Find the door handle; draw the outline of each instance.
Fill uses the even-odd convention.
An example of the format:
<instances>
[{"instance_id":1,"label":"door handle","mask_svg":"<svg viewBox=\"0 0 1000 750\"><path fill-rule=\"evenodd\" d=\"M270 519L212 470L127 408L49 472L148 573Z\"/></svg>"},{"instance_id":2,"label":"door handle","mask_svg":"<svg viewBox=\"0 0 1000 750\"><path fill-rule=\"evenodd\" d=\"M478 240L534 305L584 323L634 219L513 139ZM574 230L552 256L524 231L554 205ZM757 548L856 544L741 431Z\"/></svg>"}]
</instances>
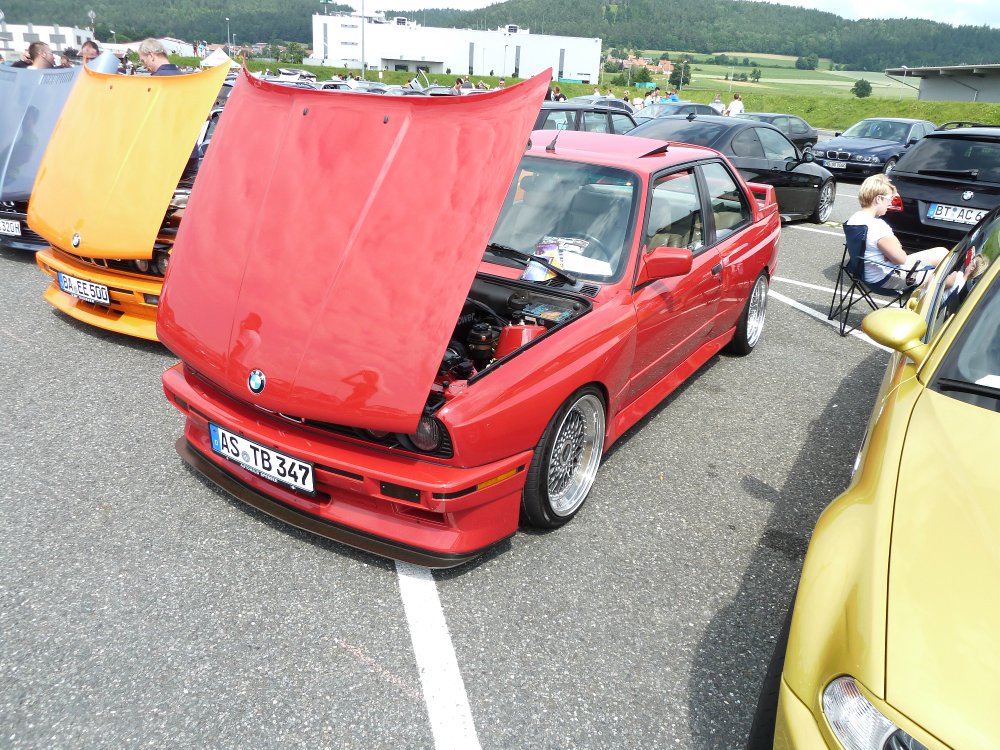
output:
<instances>
[{"instance_id":1,"label":"door handle","mask_svg":"<svg viewBox=\"0 0 1000 750\"><path fill-rule=\"evenodd\" d=\"M721 273L723 267L721 263L717 263L711 270L711 275L716 276Z\"/></svg>"}]
</instances>

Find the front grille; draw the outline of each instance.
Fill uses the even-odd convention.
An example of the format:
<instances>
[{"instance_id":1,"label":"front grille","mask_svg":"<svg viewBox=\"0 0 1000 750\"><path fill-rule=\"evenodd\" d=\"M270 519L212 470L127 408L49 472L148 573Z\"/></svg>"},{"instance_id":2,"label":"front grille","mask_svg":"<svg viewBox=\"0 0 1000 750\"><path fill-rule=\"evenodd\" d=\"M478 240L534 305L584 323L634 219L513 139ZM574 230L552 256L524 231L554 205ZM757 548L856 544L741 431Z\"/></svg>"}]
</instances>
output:
<instances>
[{"instance_id":1,"label":"front grille","mask_svg":"<svg viewBox=\"0 0 1000 750\"><path fill-rule=\"evenodd\" d=\"M0 206L0 219L15 221L19 222L21 235L9 237L5 234L2 239L8 239L12 241L23 242L44 246L49 245L47 241L35 232L28 226L26 217L27 203L21 202L3 202Z\"/></svg>"},{"instance_id":2,"label":"front grille","mask_svg":"<svg viewBox=\"0 0 1000 750\"><path fill-rule=\"evenodd\" d=\"M841 160L849 160L852 154L848 151L829 151L829 149L826 153L828 158L833 158Z\"/></svg>"}]
</instances>

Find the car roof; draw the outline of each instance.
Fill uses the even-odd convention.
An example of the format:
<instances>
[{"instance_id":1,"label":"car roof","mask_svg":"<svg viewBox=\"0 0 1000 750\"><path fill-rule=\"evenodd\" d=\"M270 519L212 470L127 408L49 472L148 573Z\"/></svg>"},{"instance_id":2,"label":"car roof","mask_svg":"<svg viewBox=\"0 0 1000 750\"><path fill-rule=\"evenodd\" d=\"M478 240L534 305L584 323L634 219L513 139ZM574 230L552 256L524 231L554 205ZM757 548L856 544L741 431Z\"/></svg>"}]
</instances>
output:
<instances>
[{"instance_id":1,"label":"car roof","mask_svg":"<svg viewBox=\"0 0 1000 750\"><path fill-rule=\"evenodd\" d=\"M748 111L741 114L758 116L775 117L796 117L803 120L800 116L789 113L761 112L757 111Z\"/></svg>"},{"instance_id":2,"label":"car roof","mask_svg":"<svg viewBox=\"0 0 1000 750\"><path fill-rule=\"evenodd\" d=\"M1000 126L979 126L975 127L968 127L945 130L935 130L924 137L947 138L958 138L971 139L987 137L992 138L1000 137Z\"/></svg>"},{"instance_id":3,"label":"car roof","mask_svg":"<svg viewBox=\"0 0 1000 750\"><path fill-rule=\"evenodd\" d=\"M666 167L712 157L724 159L719 152L709 148L665 141L656 139L628 137L624 135L565 130L561 131L539 130L532 133L526 155L593 163L625 169L644 175L649 175ZM555 142L554 150L548 149Z\"/></svg>"},{"instance_id":4,"label":"car roof","mask_svg":"<svg viewBox=\"0 0 1000 750\"><path fill-rule=\"evenodd\" d=\"M930 121L922 119L904 118L882 117L867 117L857 122L868 121L883 121L901 123L906 123L910 124L930 122Z\"/></svg>"},{"instance_id":5,"label":"car roof","mask_svg":"<svg viewBox=\"0 0 1000 750\"><path fill-rule=\"evenodd\" d=\"M545 110L572 111L582 110L587 111L612 111L617 114L619 113L630 114L630 113L620 108L611 106L603 101L590 101L569 100L565 101L543 101L541 109Z\"/></svg>"}]
</instances>

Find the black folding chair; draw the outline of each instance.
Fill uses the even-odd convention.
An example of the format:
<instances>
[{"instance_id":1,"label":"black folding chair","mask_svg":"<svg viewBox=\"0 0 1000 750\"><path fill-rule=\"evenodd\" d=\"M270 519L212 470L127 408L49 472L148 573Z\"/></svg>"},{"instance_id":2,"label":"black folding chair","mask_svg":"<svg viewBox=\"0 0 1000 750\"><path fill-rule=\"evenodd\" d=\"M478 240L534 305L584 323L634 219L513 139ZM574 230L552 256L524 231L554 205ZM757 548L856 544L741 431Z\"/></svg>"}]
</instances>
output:
<instances>
[{"instance_id":1,"label":"black folding chair","mask_svg":"<svg viewBox=\"0 0 1000 750\"><path fill-rule=\"evenodd\" d=\"M896 266L886 263L875 263L886 271L879 283L865 281L865 250L868 227L863 225L846 225L842 227L845 234L845 247L828 316L829 320L838 319L840 335L844 336L856 329L857 325L849 326L849 320L852 309L863 300L872 311L895 304L903 307L911 294L922 282L930 267L907 272L907 286L901 290L882 286L898 270Z\"/></svg>"}]
</instances>

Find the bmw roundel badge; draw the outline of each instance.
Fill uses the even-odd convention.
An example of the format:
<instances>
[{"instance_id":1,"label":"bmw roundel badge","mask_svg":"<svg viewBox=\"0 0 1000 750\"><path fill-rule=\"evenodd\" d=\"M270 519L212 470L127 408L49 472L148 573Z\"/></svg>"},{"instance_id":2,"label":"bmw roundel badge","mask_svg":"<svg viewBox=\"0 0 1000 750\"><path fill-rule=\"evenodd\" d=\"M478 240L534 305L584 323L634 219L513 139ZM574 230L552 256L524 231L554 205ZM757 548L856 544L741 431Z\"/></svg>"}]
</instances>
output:
<instances>
[{"instance_id":1,"label":"bmw roundel badge","mask_svg":"<svg viewBox=\"0 0 1000 750\"><path fill-rule=\"evenodd\" d=\"M967 191L963 192L962 197L965 200L971 200L974 196L974 192L972 191Z\"/></svg>"},{"instance_id":2,"label":"bmw roundel badge","mask_svg":"<svg viewBox=\"0 0 1000 750\"><path fill-rule=\"evenodd\" d=\"M76 233L72 237L71 241L74 248L78 248L81 242L80 234Z\"/></svg>"},{"instance_id":3,"label":"bmw roundel badge","mask_svg":"<svg viewBox=\"0 0 1000 750\"><path fill-rule=\"evenodd\" d=\"M255 394L259 394L264 390L266 383L266 376L260 369L255 369L250 372L247 383L250 391Z\"/></svg>"}]
</instances>

